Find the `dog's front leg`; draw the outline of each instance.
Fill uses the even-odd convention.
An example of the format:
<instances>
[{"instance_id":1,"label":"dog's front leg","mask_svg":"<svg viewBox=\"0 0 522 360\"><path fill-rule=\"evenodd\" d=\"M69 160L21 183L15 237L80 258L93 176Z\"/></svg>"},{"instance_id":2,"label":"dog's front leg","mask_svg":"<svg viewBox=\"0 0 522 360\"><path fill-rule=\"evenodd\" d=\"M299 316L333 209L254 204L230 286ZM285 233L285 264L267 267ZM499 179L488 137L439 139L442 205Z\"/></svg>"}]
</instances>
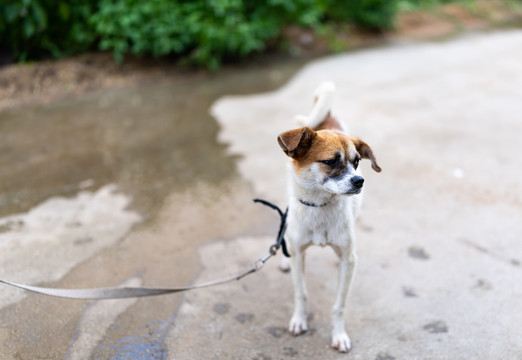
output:
<instances>
[{"instance_id":1,"label":"dog's front leg","mask_svg":"<svg viewBox=\"0 0 522 360\"><path fill-rule=\"evenodd\" d=\"M294 287L294 312L289 324L289 331L294 335L299 335L307 330L307 316L306 312L307 302L307 291L304 277L305 255L305 251L306 247L294 247L291 259L291 270Z\"/></svg>"},{"instance_id":2,"label":"dog's front leg","mask_svg":"<svg viewBox=\"0 0 522 360\"><path fill-rule=\"evenodd\" d=\"M357 257L352 242L348 248L334 248L340 259L339 268L338 288L335 302L332 311L332 323L333 327L332 334L332 346L342 352L348 352L351 346L350 339L345 329L344 316L346 302L346 298L348 294L353 277L355 266L357 261Z\"/></svg>"}]
</instances>

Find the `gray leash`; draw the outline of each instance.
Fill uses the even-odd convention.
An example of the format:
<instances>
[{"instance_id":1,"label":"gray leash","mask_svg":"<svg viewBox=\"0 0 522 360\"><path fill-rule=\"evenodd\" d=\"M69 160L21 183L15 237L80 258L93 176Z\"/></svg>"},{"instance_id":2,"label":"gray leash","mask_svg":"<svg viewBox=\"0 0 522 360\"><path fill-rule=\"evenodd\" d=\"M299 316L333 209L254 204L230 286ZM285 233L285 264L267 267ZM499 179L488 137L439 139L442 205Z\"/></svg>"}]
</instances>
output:
<instances>
[{"instance_id":1,"label":"gray leash","mask_svg":"<svg viewBox=\"0 0 522 360\"><path fill-rule=\"evenodd\" d=\"M187 291L219 285L239 280L262 269L267 260L276 254L280 246L283 246L284 253L288 256L284 239L284 234L286 230L286 216L287 212L283 213L277 206L263 200L255 199L254 202L259 202L272 208L279 212L281 219L281 223L276 243L271 246L267 255L259 259L248 267L234 275L211 281L188 286L167 288L137 287L114 287L102 288L80 289L71 289L49 288L19 284L0 279L1 283L22 289L36 293L50 296L71 299L94 300L117 299L143 297L155 296Z\"/></svg>"},{"instance_id":2,"label":"gray leash","mask_svg":"<svg viewBox=\"0 0 522 360\"><path fill-rule=\"evenodd\" d=\"M214 286L238 280L261 269L265 262L273 255L269 254L263 258L259 260L248 268L235 275L208 282L189 286L168 288L131 287L116 287L102 288L80 289L71 289L49 288L24 285L11 282L0 279L0 283L2 283L40 294L56 297L71 299L95 300L110 299L118 299L140 297L145 297L169 294L173 293Z\"/></svg>"}]
</instances>

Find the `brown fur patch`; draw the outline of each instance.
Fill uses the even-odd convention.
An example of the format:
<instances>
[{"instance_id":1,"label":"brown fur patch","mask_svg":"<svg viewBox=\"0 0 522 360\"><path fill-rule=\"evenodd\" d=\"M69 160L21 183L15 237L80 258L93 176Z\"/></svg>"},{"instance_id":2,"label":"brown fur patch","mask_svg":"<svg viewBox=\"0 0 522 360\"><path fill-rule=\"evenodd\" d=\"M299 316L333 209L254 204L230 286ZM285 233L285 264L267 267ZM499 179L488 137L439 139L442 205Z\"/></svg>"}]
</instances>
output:
<instances>
[{"instance_id":1,"label":"brown fur patch","mask_svg":"<svg viewBox=\"0 0 522 360\"><path fill-rule=\"evenodd\" d=\"M335 131L329 130L321 130L316 132L316 136L314 137L308 150L302 158L294 160L294 164L296 171L300 171L316 162L335 158L337 153L345 153L345 159L348 158L348 142L350 141L349 137ZM335 168L330 168L326 165L323 165L326 172L335 171Z\"/></svg>"},{"instance_id":2,"label":"brown fur patch","mask_svg":"<svg viewBox=\"0 0 522 360\"><path fill-rule=\"evenodd\" d=\"M329 112L327 116L325 118L322 123L319 124L315 130L323 130L327 129L338 130L342 130L342 128L339 122L336 118L332 116L330 112Z\"/></svg>"},{"instance_id":3,"label":"brown fur patch","mask_svg":"<svg viewBox=\"0 0 522 360\"><path fill-rule=\"evenodd\" d=\"M280 146L287 155L295 159L299 159L303 157L311 146L313 138L316 136L316 132L311 129L307 127L303 127L303 128L292 130L287 131L279 135L277 139Z\"/></svg>"},{"instance_id":4,"label":"brown fur patch","mask_svg":"<svg viewBox=\"0 0 522 360\"><path fill-rule=\"evenodd\" d=\"M359 138L351 137L337 131L341 129L340 123L329 113L315 131L307 127L288 131L283 133L278 137L278 141L283 150L288 156L293 158L294 168L297 173L317 162L333 159L339 154L344 154L340 159L339 164L335 166L329 166L325 164L321 164L323 171L327 177L335 177L341 175L346 169L346 161L354 162L353 151L350 151L353 145L361 159L369 159L373 170L380 172L381 170L370 146Z\"/></svg>"},{"instance_id":5,"label":"brown fur patch","mask_svg":"<svg viewBox=\"0 0 522 360\"><path fill-rule=\"evenodd\" d=\"M303 155L298 158L294 158L294 167L297 173L304 170L314 163L335 158L337 154L344 154L337 166L332 167L322 163L323 171L327 177L335 177L341 175L346 169L347 161L354 162L355 158L350 150L353 146L361 159L369 159L373 170L380 173L381 169L377 163L376 159L370 146L359 138L348 136L333 130L319 130L312 136L312 140L307 144L306 149L301 150Z\"/></svg>"},{"instance_id":6,"label":"brown fur patch","mask_svg":"<svg viewBox=\"0 0 522 360\"><path fill-rule=\"evenodd\" d=\"M379 166L376 161L376 159L371 148L367 143L360 139L355 137L350 137L356 148L361 157L362 158L369 159L371 162L372 169L377 172L381 172L381 168Z\"/></svg>"}]
</instances>

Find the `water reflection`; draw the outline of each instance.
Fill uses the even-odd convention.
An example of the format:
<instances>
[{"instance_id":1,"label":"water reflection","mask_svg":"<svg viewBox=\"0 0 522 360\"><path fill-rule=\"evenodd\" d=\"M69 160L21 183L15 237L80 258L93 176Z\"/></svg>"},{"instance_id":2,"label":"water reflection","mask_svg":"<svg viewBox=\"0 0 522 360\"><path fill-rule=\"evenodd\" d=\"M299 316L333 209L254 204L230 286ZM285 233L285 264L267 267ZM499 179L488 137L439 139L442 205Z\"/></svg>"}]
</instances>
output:
<instances>
[{"instance_id":1,"label":"water reflection","mask_svg":"<svg viewBox=\"0 0 522 360\"><path fill-rule=\"evenodd\" d=\"M166 81L159 85L151 84L137 88L110 91L73 100L62 101L48 106L16 110L0 113L0 216L26 211L36 204L54 195L70 196L85 188L96 189L108 183L116 183L122 191L133 196L133 207L148 216L152 215L169 192L182 189L197 181L219 183L236 175L234 158L226 154L226 145L217 142L218 125L207 111L212 103L223 94L257 92L276 88L289 78L301 64L289 63L275 70L271 67L226 71L219 75L207 76L196 75Z\"/></svg>"}]
</instances>

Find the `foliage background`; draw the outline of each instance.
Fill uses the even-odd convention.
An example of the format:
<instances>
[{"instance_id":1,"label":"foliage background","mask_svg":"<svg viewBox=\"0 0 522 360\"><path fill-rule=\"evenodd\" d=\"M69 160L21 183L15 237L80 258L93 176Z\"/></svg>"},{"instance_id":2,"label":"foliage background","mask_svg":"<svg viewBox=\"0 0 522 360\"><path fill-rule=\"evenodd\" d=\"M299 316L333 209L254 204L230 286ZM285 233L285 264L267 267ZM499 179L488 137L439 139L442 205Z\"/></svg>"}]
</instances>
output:
<instances>
[{"instance_id":1,"label":"foliage background","mask_svg":"<svg viewBox=\"0 0 522 360\"><path fill-rule=\"evenodd\" d=\"M185 63L216 69L222 62L240 59L280 43L284 27L290 25L297 25L319 31L337 24L346 24L366 31L384 31L392 28L398 8L407 9L439 3L446 0L270 0L262 1L238 0L93 0L0 0L0 48L9 52L19 61L49 57L61 57L92 50L112 50L117 61L122 61L127 53L143 56L171 56Z\"/></svg>"}]
</instances>

